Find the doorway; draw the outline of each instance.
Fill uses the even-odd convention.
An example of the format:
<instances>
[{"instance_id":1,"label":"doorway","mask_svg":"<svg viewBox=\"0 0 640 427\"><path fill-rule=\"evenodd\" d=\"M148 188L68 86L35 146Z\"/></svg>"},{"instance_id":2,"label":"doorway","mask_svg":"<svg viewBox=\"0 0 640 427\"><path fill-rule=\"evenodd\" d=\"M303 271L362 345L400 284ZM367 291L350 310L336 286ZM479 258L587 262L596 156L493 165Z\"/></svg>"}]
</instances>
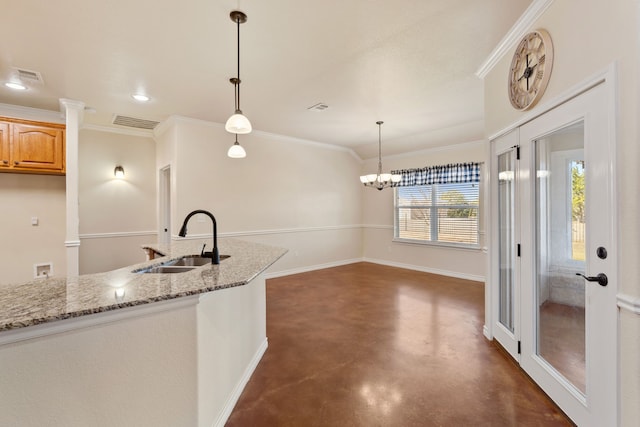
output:
<instances>
[{"instance_id":1,"label":"doorway","mask_svg":"<svg viewBox=\"0 0 640 427\"><path fill-rule=\"evenodd\" d=\"M496 253L492 257L494 336L530 376L574 422L581 426L617 425L617 330L615 232L615 193L613 175L614 140L609 132L614 123L607 99L607 84L601 83L524 124L511 133L492 142L492 163L498 179L493 184L493 205L498 214L494 220L493 240Z\"/></svg>"},{"instance_id":2,"label":"doorway","mask_svg":"<svg viewBox=\"0 0 640 427\"><path fill-rule=\"evenodd\" d=\"M170 243L171 239L171 171L170 164L159 170L159 227L158 234L160 243Z\"/></svg>"}]
</instances>

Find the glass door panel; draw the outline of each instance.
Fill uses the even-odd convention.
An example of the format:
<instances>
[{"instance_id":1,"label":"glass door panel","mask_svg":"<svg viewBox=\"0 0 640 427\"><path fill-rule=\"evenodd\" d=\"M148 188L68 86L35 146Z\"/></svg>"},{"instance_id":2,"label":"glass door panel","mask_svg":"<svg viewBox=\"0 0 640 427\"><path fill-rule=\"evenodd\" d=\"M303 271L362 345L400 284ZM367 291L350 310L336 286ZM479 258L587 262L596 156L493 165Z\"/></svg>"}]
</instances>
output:
<instances>
[{"instance_id":1,"label":"glass door panel","mask_svg":"<svg viewBox=\"0 0 640 427\"><path fill-rule=\"evenodd\" d=\"M516 246L514 229L515 195L515 150L513 150L498 155L498 234L499 244L498 248L499 254L499 322L512 333L514 332L514 290L515 268L515 250Z\"/></svg>"},{"instance_id":2,"label":"glass door panel","mask_svg":"<svg viewBox=\"0 0 640 427\"><path fill-rule=\"evenodd\" d=\"M558 130L542 139L535 141L535 164L536 268L535 273L537 306L537 342L536 353L582 393L586 395L585 352L585 281L575 273L585 273L585 195L584 124L580 122Z\"/></svg>"}]
</instances>

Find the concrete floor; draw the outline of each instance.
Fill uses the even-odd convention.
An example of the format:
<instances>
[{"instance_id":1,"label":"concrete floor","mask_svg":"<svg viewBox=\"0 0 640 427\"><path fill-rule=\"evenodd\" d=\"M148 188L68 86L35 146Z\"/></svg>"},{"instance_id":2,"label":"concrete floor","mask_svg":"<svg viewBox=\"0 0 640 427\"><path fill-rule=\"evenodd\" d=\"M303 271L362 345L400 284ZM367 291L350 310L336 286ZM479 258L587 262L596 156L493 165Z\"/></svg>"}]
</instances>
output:
<instances>
[{"instance_id":1,"label":"concrete floor","mask_svg":"<svg viewBox=\"0 0 640 427\"><path fill-rule=\"evenodd\" d=\"M367 263L350 265L273 279L267 281L267 332L269 347L244 391L228 421L227 426L565 426L573 424L498 346L487 340L482 333L484 318L484 287L481 283Z\"/></svg>"}]
</instances>

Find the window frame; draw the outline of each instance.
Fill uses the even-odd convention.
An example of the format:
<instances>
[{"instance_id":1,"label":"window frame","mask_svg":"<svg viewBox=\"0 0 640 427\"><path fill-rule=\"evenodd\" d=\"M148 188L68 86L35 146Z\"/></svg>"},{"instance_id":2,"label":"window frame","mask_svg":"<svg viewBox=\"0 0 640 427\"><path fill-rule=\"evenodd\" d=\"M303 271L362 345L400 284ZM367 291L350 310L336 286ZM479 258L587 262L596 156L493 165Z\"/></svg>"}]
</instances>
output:
<instances>
[{"instance_id":1,"label":"window frame","mask_svg":"<svg viewBox=\"0 0 640 427\"><path fill-rule=\"evenodd\" d=\"M393 201L394 219L394 232L392 241L398 243L412 244L424 246L445 247L472 250L481 250L481 211L482 189L481 182L476 182L478 189L478 201L476 219L477 223L476 232L476 243L466 243L432 240L414 239L399 237L400 229L399 208L407 208L407 206L398 206L398 200L399 188L424 187L430 187L431 196L429 205L421 205L411 206L417 209L428 209L431 217L436 218L436 220L430 222L430 237L437 233L438 222L439 218L437 214L439 209L468 209L470 205L437 205L438 186L453 186L460 183L434 184L430 184L402 187L394 187ZM444 193L440 190L440 194Z\"/></svg>"}]
</instances>

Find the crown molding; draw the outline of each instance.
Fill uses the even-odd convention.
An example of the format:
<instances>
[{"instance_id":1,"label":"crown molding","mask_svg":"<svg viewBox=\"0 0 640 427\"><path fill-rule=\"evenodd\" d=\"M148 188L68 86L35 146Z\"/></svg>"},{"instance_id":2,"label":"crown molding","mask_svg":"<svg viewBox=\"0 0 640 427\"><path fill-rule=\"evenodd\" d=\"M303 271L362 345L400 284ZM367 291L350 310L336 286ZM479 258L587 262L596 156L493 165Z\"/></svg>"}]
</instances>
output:
<instances>
[{"instance_id":1,"label":"crown molding","mask_svg":"<svg viewBox=\"0 0 640 427\"><path fill-rule=\"evenodd\" d=\"M521 38L534 24L551 5L554 0L534 0L524 13L516 22L475 73L477 77L484 79L505 54L510 51L513 47Z\"/></svg>"},{"instance_id":2,"label":"crown molding","mask_svg":"<svg viewBox=\"0 0 640 427\"><path fill-rule=\"evenodd\" d=\"M66 122L64 114L59 111L44 110L40 109L9 104L0 104L0 115L20 119L40 121L63 124Z\"/></svg>"},{"instance_id":3,"label":"crown molding","mask_svg":"<svg viewBox=\"0 0 640 427\"><path fill-rule=\"evenodd\" d=\"M109 126L90 124L84 123L80 130L88 130L118 134L130 136L144 137L149 138L153 138L154 134L152 130L134 129L115 128Z\"/></svg>"},{"instance_id":4,"label":"crown molding","mask_svg":"<svg viewBox=\"0 0 640 427\"><path fill-rule=\"evenodd\" d=\"M320 148L348 152L360 163L363 161L356 153L355 151L349 148L337 145L308 140L294 137L257 130L253 130L250 135L253 135L269 139L286 142L291 142L300 145L305 145ZM179 122L183 123L194 124L219 129L224 129L224 125L220 123L186 117L182 116L172 115L166 120L159 124L154 131L154 136L158 137L168 130L172 126Z\"/></svg>"}]
</instances>

